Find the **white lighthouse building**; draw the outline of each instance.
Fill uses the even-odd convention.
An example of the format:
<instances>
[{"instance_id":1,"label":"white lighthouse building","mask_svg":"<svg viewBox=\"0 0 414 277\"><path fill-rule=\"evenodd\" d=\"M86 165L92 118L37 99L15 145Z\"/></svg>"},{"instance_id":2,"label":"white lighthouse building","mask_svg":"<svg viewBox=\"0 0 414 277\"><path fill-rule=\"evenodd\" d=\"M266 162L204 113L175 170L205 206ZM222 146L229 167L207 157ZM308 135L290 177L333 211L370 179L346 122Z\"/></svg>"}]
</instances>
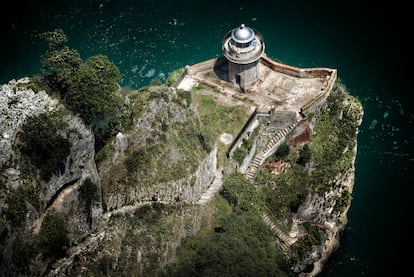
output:
<instances>
[{"instance_id":1,"label":"white lighthouse building","mask_svg":"<svg viewBox=\"0 0 414 277\"><path fill-rule=\"evenodd\" d=\"M258 63L260 58L264 52L265 46L262 36L251 28L241 24L240 26L228 32L224 38L222 48L223 53L228 62L228 80L233 83L238 84L243 91L258 81L260 76Z\"/></svg>"}]
</instances>

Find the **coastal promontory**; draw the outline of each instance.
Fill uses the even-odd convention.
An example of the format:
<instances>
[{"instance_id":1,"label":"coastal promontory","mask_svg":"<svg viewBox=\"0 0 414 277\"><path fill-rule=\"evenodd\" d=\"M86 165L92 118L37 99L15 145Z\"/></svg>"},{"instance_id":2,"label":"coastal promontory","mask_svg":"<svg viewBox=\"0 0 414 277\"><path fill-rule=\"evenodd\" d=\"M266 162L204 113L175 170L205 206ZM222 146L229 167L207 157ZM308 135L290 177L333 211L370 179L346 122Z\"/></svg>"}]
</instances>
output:
<instances>
[{"instance_id":1,"label":"coastal promontory","mask_svg":"<svg viewBox=\"0 0 414 277\"><path fill-rule=\"evenodd\" d=\"M325 263L340 244L340 236L347 222L347 212L351 204L357 151L357 137L363 114L362 104L350 94L338 78L338 70L329 68L299 68L275 61L266 55L264 38L254 29L242 24L224 36L222 47L223 56L184 67L172 72L166 81L154 80L152 84L136 90L119 87L120 71L106 56L99 55L83 60L77 52L67 46L67 36L60 30L44 33L50 47L42 59L42 74L8 82L0 87L0 274L7 276L27 275L38 276L96 275L177 276L237 275L314 276L321 272Z\"/></svg>"}]
</instances>

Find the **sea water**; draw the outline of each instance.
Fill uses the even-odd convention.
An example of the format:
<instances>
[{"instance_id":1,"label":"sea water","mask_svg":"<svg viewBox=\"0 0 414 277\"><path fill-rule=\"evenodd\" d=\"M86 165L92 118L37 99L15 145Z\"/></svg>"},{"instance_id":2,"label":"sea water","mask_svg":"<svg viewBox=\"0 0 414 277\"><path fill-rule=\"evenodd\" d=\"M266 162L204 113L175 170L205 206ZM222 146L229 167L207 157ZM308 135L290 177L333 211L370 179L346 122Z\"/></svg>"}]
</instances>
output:
<instances>
[{"instance_id":1,"label":"sea water","mask_svg":"<svg viewBox=\"0 0 414 277\"><path fill-rule=\"evenodd\" d=\"M40 74L40 58L47 48L46 43L39 38L39 33L61 27L69 37L69 47L76 48L84 59L92 55L101 54L107 55L121 70L122 76L121 86L133 89L148 85L155 79L164 80L173 70L221 55L221 42L227 32L243 23L257 30L263 35L266 46L266 54L273 59L298 67L329 67L337 69L339 77L353 95L360 99L365 109L365 113L358 138L358 153L356 163L356 176L352 204L348 214L349 221L341 239L341 246L328 263L322 276L351 276L394 275L406 269L411 240L411 204L414 184L413 171L414 118L412 97L413 89L409 80L407 47L403 38L408 12L403 7L374 3L346 1L215 1L195 1L185 0L163 1L146 0L100 1L66 1L32 0L1 4L0 84L16 78Z\"/></svg>"}]
</instances>

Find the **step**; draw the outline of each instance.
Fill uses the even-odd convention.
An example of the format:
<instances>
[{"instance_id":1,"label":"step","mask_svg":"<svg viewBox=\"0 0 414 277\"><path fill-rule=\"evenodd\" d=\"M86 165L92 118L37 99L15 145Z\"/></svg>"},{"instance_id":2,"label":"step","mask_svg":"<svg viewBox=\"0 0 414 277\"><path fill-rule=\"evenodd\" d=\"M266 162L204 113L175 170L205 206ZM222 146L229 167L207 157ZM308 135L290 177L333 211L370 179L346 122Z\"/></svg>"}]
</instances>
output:
<instances>
[{"instance_id":1,"label":"step","mask_svg":"<svg viewBox=\"0 0 414 277\"><path fill-rule=\"evenodd\" d=\"M283 242L279 243L279 245L285 253L289 251L289 247L283 243L281 243Z\"/></svg>"}]
</instances>

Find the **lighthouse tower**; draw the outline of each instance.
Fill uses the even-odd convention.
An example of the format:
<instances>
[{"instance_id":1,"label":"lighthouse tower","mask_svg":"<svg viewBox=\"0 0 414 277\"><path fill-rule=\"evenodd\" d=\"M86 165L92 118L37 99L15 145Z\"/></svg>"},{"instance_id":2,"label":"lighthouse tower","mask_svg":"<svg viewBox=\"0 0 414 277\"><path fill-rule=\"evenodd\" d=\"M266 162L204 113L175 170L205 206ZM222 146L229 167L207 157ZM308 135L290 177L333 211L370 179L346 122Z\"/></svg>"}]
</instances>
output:
<instances>
[{"instance_id":1,"label":"lighthouse tower","mask_svg":"<svg viewBox=\"0 0 414 277\"><path fill-rule=\"evenodd\" d=\"M259 80L259 68L258 64L260 58L264 52L265 46L262 36L251 28L241 24L240 26L228 32L223 40L222 50L225 57L228 61L228 78L230 82L238 84L243 91Z\"/></svg>"}]
</instances>

